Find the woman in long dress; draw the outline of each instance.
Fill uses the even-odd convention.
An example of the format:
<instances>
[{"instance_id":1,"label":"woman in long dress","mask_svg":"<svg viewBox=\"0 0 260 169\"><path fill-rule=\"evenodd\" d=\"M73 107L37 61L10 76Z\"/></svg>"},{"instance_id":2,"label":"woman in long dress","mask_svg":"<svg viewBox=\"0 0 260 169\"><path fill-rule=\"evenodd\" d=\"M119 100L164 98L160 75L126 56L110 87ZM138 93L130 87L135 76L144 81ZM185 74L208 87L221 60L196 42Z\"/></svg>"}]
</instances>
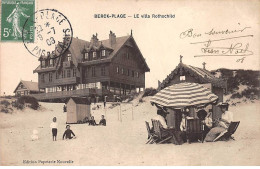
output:
<instances>
[{"instance_id":1,"label":"woman in long dress","mask_svg":"<svg viewBox=\"0 0 260 169\"><path fill-rule=\"evenodd\" d=\"M208 142L212 141L222 132L228 129L228 128L230 124L233 120L233 113L229 111L228 110L229 104L225 103L220 103L219 106L221 108L222 114L221 118L216 121L217 125L214 125L217 127L212 128L206 136L205 141L209 141Z\"/></svg>"},{"instance_id":2,"label":"woman in long dress","mask_svg":"<svg viewBox=\"0 0 260 169\"><path fill-rule=\"evenodd\" d=\"M18 39L18 37L22 37L22 32L20 24L20 19L21 15L27 18L29 17L29 16L23 13L26 9L27 8L20 7L19 3L17 3L15 8L12 12L7 18L7 22L12 23L12 30L13 28L12 36L16 38L14 39Z\"/></svg>"}]
</instances>

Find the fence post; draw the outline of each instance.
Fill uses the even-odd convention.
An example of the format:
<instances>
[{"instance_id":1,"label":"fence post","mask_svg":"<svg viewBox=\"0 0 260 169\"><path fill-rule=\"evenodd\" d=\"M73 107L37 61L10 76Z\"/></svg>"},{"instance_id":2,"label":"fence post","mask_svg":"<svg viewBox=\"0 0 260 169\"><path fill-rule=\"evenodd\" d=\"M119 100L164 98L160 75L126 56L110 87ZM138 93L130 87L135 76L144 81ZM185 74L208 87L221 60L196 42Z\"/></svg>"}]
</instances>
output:
<instances>
[{"instance_id":1,"label":"fence post","mask_svg":"<svg viewBox=\"0 0 260 169\"><path fill-rule=\"evenodd\" d=\"M133 107L133 102L132 105L132 120L134 120Z\"/></svg>"},{"instance_id":2,"label":"fence post","mask_svg":"<svg viewBox=\"0 0 260 169\"><path fill-rule=\"evenodd\" d=\"M122 113L121 106L121 102L120 104L120 120L122 123Z\"/></svg>"}]
</instances>

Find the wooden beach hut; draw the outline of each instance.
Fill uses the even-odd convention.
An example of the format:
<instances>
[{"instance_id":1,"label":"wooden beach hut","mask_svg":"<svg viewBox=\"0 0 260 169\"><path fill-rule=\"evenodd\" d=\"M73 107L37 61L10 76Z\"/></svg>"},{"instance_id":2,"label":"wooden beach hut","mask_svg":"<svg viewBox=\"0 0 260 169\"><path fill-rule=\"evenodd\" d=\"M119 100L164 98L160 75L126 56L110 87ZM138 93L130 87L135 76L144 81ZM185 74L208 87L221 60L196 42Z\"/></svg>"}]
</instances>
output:
<instances>
[{"instance_id":1,"label":"wooden beach hut","mask_svg":"<svg viewBox=\"0 0 260 169\"><path fill-rule=\"evenodd\" d=\"M82 122L85 117L91 118L91 114L90 101L86 98L76 97L72 97L68 100L67 105L67 123L71 124L72 123L79 123L80 121Z\"/></svg>"},{"instance_id":2,"label":"wooden beach hut","mask_svg":"<svg viewBox=\"0 0 260 169\"><path fill-rule=\"evenodd\" d=\"M172 72L159 84L158 89L159 91L174 84L185 83L183 82L193 83L197 83L207 88L218 97L218 102L223 102L223 97L226 90L227 92L227 81L224 79L216 77L209 72L211 71L206 70L206 66L205 68L206 63L203 63L203 68L195 67L196 66L187 65L182 62L182 56L180 56L180 62ZM205 109L208 111L212 112L212 120L217 119L221 117L221 109L214 104L212 105L208 105ZM180 123L181 117L181 112L186 110L180 109L175 109L174 111L179 113L170 113L169 117L166 119L177 119L178 123ZM194 107L189 107L189 116L197 118L196 111ZM178 126L179 124L172 124L170 125ZM173 110L169 109L170 112L173 112Z\"/></svg>"}]
</instances>

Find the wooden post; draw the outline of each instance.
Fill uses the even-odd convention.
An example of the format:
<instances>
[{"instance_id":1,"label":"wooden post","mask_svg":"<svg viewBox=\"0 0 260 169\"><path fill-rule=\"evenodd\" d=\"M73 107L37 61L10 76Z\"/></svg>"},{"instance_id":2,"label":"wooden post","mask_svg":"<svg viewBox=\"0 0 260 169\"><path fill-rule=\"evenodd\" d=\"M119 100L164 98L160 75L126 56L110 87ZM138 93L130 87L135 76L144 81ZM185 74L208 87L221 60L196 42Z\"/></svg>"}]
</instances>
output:
<instances>
[{"instance_id":1,"label":"wooden post","mask_svg":"<svg viewBox=\"0 0 260 169\"><path fill-rule=\"evenodd\" d=\"M120 104L120 120L122 123L122 117L121 106L121 102Z\"/></svg>"},{"instance_id":2,"label":"wooden post","mask_svg":"<svg viewBox=\"0 0 260 169\"><path fill-rule=\"evenodd\" d=\"M133 102L132 104L132 120L134 120L134 116L133 109Z\"/></svg>"},{"instance_id":3,"label":"wooden post","mask_svg":"<svg viewBox=\"0 0 260 169\"><path fill-rule=\"evenodd\" d=\"M119 106L118 109L118 122L120 119L119 120L120 113L119 115L120 111L119 113Z\"/></svg>"}]
</instances>

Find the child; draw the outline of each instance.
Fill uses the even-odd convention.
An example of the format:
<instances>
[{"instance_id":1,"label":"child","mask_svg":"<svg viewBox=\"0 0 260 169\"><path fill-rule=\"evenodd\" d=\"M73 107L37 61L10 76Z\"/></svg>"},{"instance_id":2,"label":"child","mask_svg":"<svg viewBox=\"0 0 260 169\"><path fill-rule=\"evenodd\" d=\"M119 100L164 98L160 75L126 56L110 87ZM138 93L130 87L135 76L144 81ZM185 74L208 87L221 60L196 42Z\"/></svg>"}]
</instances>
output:
<instances>
[{"instance_id":1,"label":"child","mask_svg":"<svg viewBox=\"0 0 260 169\"><path fill-rule=\"evenodd\" d=\"M38 131L34 129L33 132L33 134L31 136L32 141L35 141L39 139L38 136Z\"/></svg>"},{"instance_id":2,"label":"child","mask_svg":"<svg viewBox=\"0 0 260 169\"><path fill-rule=\"evenodd\" d=\"M89 125L93 125L93 126L97 125L94 119L94 116L92 116L89 122Z\"/></svg>"},{"instance_id":3,"label":"child","mask_svg":"<svg viewBox=\"0 0 260 169\"><path fill-rule=\"evenodd\" d=\"M106 125L106 119L104 118L104 114L103 116L102 114L101 119L99 123L99 125L107 126Z\"/></svg>"},{"instance_id":4,"label":"child","mask_svg":"<svg viewBox=\"0 0 260 169\"><path fill-rule=\"evenodd\" d=\"M57 127L58 125L56 116L55 118L54 116L53 121L50 125L50 126L52 129L53 142L54 141L56 141L57 133Z\"/></svg>"},{"instance_id":5,"label":"child","mask_svg":"<svg viewBox=\"0 0 260 169\"><path fill-rule=\"evenodd\" d=\"M70 125L68 125L66 126L66 131L64 132L64 134L63 134L63 140L64 140L64 136L66 139L72 139L72 138L76 138L75 135L72 130L70 130ZM71 135L73 135L72 137ZM65 137L66 136L66 137Z\"/></svg>"}]
</instances>

